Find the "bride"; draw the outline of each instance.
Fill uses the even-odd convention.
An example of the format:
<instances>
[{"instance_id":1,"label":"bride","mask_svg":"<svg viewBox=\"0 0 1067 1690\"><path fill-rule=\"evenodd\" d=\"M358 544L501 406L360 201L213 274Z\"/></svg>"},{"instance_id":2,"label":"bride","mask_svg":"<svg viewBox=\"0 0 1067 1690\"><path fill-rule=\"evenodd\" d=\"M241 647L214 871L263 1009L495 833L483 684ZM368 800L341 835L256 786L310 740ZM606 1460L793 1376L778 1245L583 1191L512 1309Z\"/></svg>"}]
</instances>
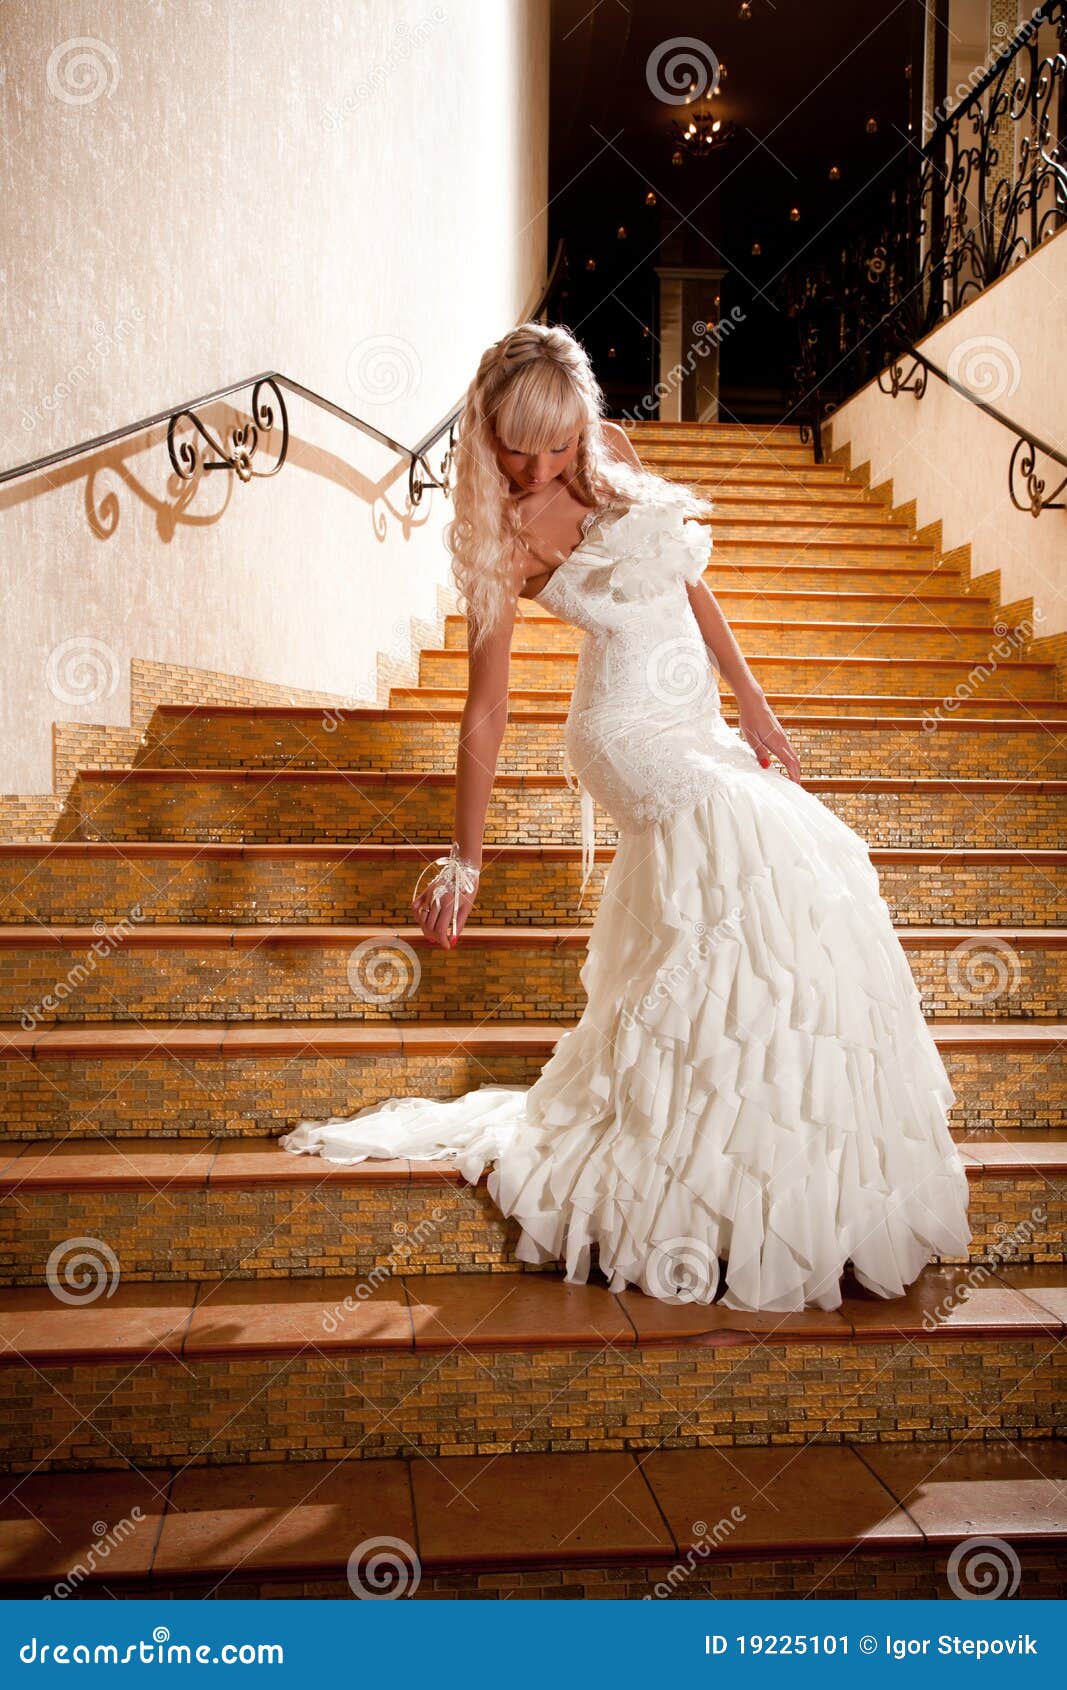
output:
<instances>
[{"instance_id":1,"label":"bride","mask_svg":"<svg viewBox=\"0 0 1067 1690\"><path fill-rule=\"evenodd\" d=\"M593 861L593 801L601 803L620 831L580 973L588 1004L530 1088L487 1084L455 1099L397 1098L324 1123L303 1122L279 1141L287 1151L348 1163L370 1158L449 1158L472 1183L489 1163L488 1196L521 1227L516 1256L522 1263L564 1263L569 1283L588 1282L593 1250L613 1292L634 1284L658 1299L781 1312L838 1306L845 1263L867 1290L897 1298L934 1254L967 1255L967 1181L945 1119L955 1098L863 839L799 783L800 763L702 577L710 549L706 500L643 469L623 428L602 419L604 401L583 348L565 329L526 323L487 349L467 394L459 432L454 519L446 534L469 623L469 683L458 745L454 843L412 905L429 942L454 947L476 901L485 819L508 710L509 653L520 598L585 632L564 738L570 769L580 779L584 890ZM718 671L738 701L739 732L720 713Z\"/></svg>"}]
</instances>

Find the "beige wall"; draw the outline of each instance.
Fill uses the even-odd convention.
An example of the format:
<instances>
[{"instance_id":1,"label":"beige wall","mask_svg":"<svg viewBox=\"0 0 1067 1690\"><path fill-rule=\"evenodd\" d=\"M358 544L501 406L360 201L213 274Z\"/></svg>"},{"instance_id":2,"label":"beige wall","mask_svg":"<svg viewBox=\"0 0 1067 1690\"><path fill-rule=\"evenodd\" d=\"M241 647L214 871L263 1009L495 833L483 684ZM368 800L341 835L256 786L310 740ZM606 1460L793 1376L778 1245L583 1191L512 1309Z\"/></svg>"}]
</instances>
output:
<instances>
[{"instance_id":1,"label":"beige wall","mask_svg":"<svg viewBox=\"0 0 1067 1690\"><path fill-rule=\"evenodd\" d=\"M1042 617L1034 631L1040 637L1067 630L1067 512L1050 510L1036 518L1013 507L1008 493L1008 468L1015 436L934 377L920 402L907 393L892 399L871 382L835 413L828 428L834 450L848 444L853 465L870 462L873 482L892 479L895 502L916 501L919 526L941 519L945 549L971 542L971 575L1000 569L1003 603L1031 596ZM1005 415L1037 433L1062 454L1067 456L1067 338L1063 306L1067 295L1067 229L1060 232L920 343L929 357ZM1051 490L1067 472L1053 462L1039 458L1038 470Z\"/></svg>"},{"instance_id":2,"label":"beige wall","mask_svg":"<svg viewBox=\"0 0 1067 1690\"><path fill-rule=\"evenodd\" d=\"M482 348L519 318L537 295L546 262L548 0L241 0L5 0L0 116L9 145L0 151L0 467L25 461L265 368L278 368L411 444L460 398ZM275 480L242 485L227 474L206 475L192 498L171 472L161 433L0 491L0 554L5 610L5 683L0 724L0 792L51 791L51 721L126 722L130 657L139 656L355 698L373 698L377 653L409 654L411 617L432 618L448 563L440 532L450 510L438 494L406 517L406 467L341 424L292 399L290 461Z\"/></svg>"}]
</instances>

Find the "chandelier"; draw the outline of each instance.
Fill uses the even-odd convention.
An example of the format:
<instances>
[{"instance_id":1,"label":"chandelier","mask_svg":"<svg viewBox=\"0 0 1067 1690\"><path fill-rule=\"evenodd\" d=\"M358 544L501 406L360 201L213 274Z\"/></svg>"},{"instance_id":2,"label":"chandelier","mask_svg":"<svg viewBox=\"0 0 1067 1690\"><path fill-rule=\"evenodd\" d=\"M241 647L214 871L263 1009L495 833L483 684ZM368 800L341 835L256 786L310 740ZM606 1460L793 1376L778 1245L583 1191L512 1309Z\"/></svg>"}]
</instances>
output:
<instances>
[{"instance_id":1,"label":"chandelier","mask_svg":"<svg viewBox=\"0 0 1067 1690\"><path fill-rule=\"evenodd\" d=\"M713 101L721 89L721 83L725 78L725 67L721 66L715 79L702 100L697 101L695 84L691 84L692 105L687 107L683 118L673 123L676 148L680 150L683 157L703 158L725 146L736 136L736 125L732 120L719 118ZM676 151L675 162L681 162Z\"/></svg>"}]
</instances>

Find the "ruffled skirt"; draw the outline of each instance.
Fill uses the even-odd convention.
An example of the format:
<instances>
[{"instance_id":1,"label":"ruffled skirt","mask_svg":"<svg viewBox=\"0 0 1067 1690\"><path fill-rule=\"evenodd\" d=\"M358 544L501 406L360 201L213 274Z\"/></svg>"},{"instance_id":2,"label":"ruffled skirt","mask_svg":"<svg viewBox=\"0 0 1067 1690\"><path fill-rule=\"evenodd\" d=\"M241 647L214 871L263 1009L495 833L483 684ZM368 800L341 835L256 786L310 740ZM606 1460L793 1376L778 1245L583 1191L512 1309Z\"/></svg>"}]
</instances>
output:
<instances>
[{"instance_id":1,"label":"ruffled skirt","mask_svg":"<svg viewBox=\"0 0 1067 1690\"><path fill-rule=\"evenodd\" d=\"M967 1255L967 1178L946 1121L954 1095L863 839L816 798L776 770L725 771L716 789L693 806L621 838L605 881L581 976L588 1004L530 1088L487 1085L452 1100L407 1097L371 1106L346 1119L301 1123L280 1141L286 1149L344 1163L395 1157L450 1160L473 1183L488 1165L487 1190L497 1208L520 1224L517 1258L528 1263L564 1262L568 1282L588 1281L593 1247L614 1292L633 1286L667 1302L721 1302L734 1309L782 1312L838 1306L846 1263L863 1286L883 1298L899 1297L934 1255Z\"/></svg>"}]
</instances>

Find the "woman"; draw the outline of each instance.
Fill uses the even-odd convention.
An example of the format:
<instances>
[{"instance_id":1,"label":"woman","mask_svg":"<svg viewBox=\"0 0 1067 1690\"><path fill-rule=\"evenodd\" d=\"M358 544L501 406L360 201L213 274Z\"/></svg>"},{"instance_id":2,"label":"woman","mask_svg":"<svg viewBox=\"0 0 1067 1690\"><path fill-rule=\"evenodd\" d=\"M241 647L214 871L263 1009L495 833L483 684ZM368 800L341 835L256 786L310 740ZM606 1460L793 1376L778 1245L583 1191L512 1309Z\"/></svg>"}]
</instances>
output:
<instances>
[{"instance_id":1,"label":"woman","mask_svg":"<svg viewBox=\"0 0 1067 1690\"><path fill-rule=\"evenodd\" d=\"M326 1123L302 1123L280 1143L342 1163L374 1157L452 1158L472 1182L490 1162L489 1197L520 1224L519 1261L565 1263L568 1282L588 1281L593 1248L614 1292L634 1283L658 1299L773 1311L837 1307L846 1261L864 1286L882 1297L899 1297L933 1254L967 1254L967 1182L945 1119L955 1099L863 839L799 784L799 761L704 581L709 530L686 519L711 508L694 494L643 470L622 428L602 420L603 399L582 347L562 328L525 324L488 349L465 399L449 547L469 618L469 681L457 762L455 839L431 884L415 893L413 910L431 943L454 947L476 901L485 817L507 715L509 652L520 597L586 631L564 737L568 756L582 783L583 891L592 861L592 799L601 802L621 831L580 973L588 1005L530 1088L487 1085L454 1099L399 1098ZM740 732L720 716L716 667L737 699Z\"/></svg>"}]
</instances>

